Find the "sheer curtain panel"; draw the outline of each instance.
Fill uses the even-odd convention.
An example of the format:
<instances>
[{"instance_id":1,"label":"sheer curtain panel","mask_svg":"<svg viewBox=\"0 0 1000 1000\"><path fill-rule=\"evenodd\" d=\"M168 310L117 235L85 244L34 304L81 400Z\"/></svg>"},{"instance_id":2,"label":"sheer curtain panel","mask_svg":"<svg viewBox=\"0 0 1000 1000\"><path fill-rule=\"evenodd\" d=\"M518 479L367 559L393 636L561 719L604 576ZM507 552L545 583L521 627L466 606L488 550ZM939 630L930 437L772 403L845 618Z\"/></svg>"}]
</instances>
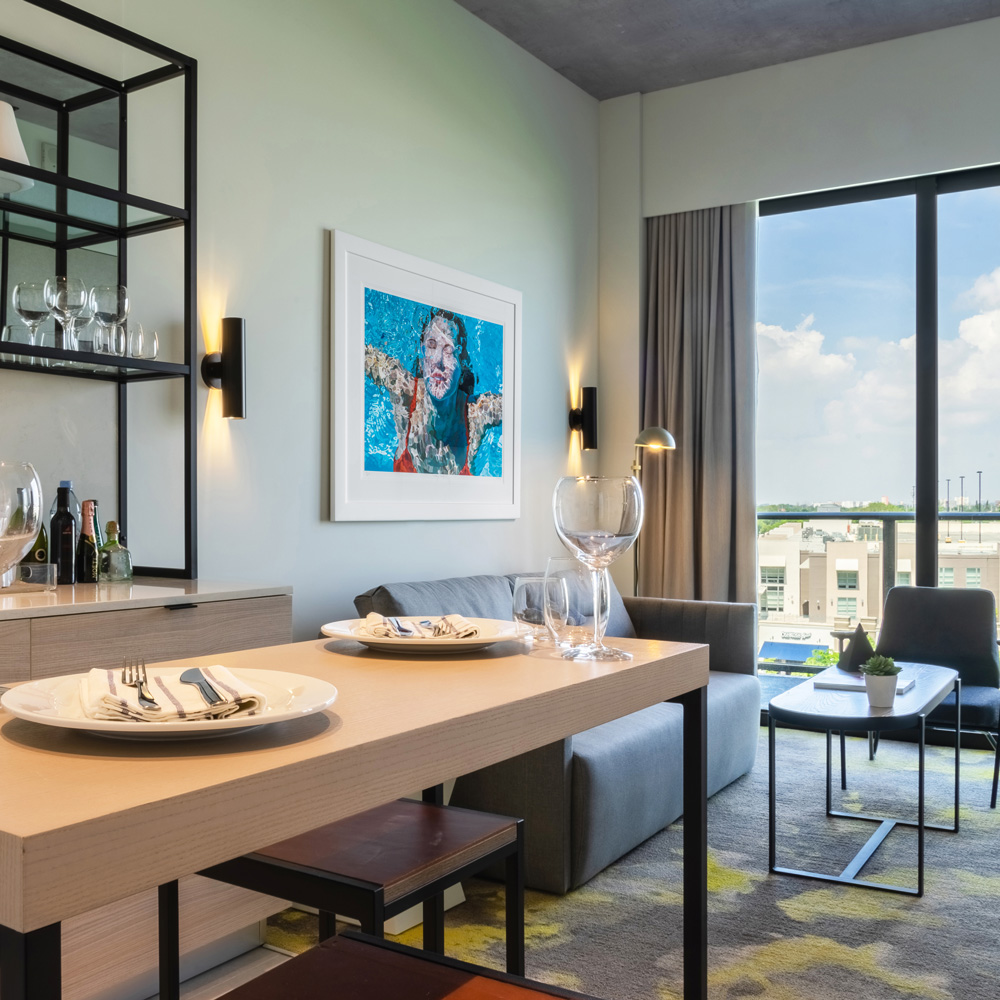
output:
<instances>
[{"instance_id":1,"label":"sheer curtain panel","mask_svg":"<svg viewBox=\"0 0 1000 1000\"><path fill-rule=\"evenodd\" d=\"M652 596L756 603L756 523L754 501L754 429L756 366L754 323L754 271L757 211L755 203L686 212L647 219L647 309L640 364L642 426L663 426L673 432L678 448L657 461L645 461L640 474L647 508L640 549L639 593Z\"/></svg>"}]
</instances>

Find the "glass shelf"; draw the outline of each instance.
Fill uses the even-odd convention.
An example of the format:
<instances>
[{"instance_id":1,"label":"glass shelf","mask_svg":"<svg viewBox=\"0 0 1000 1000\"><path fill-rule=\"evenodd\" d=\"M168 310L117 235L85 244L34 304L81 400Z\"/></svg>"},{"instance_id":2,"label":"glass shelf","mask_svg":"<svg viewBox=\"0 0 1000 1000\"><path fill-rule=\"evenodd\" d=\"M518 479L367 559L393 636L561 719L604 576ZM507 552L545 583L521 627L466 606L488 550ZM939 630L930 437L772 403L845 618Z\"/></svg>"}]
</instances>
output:
<instances>
[{"instance_id":1,"label":"glass shelf","mask_svg":"<svg viewBox=\"0 0 1000 1000\"><path fill-rule=\"evenodd\" d=\"M0 351L0 369L24 371L39 374L57 375L117 382L134 382L185 377L190 374L190 366L169 362L127 358L115 358L100 354L21 344L2 344L7 350Z\"/></svg>"}]
</instances>

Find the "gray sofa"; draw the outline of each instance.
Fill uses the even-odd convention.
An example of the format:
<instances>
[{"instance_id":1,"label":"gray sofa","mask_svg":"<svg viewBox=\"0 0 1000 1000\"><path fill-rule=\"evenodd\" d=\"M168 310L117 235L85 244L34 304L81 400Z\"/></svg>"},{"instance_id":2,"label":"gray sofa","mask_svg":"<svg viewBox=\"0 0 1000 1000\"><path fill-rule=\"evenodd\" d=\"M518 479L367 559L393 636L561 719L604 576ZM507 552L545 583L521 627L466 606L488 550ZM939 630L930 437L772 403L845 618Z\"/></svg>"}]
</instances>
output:
<instances>
[{"instance_id":1,"label":"gray sofa","mask_svg":"<svg viewBox=\"0 0 1000 1000\"><path fill-rule=\"evenodd\" d=\"M682 710L678 704L662 703L457 779L451 802L466 807L525 818L525 882L530 887L562 894L584 883L633 848L678 818L682 812ZM711 795L751 769L755 759L760 721L760 689L756 674L756 609L755 605L621 597L613 585L607 636L633 636L710 644L710 682L708 688L708 790ZM354 598L361 617L372 611L387 615L433 615L449 613L510 620L514 576L495 575L381 585Z\"/></svg>"}]
</instances>

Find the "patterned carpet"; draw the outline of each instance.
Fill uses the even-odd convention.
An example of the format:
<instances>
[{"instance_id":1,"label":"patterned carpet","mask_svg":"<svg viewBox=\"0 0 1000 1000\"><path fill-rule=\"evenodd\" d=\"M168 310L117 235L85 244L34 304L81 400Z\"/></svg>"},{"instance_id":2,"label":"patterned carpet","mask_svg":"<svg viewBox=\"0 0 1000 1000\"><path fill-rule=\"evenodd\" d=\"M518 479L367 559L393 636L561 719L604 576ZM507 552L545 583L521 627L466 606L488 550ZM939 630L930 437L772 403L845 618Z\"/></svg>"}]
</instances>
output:
<instances>
[{"instance_id":1,"label":"patterned carpet","mask_svg":"<svg viewBox=\"0 0 1000 1000\"><path fill-rule=\"evenodd\" d=\"M767 737L763 729L755 771L712 798L709 803L710 995L715 1000L760 996L773 1000L924 998L931 1000L994 1000L1000 975L1000 812L988 809L993 754L963 749L961 832L927 832L924 898L918 898L767 873ZM681 826L676 824L639 847L577 891L563 897L528 891L526 907L528 976L612 1000L674 1000L681 997ZM839 872L876 827L872 823L824 816L824 736L791 730L778 730L778 865ZM917 747L883 740L875 762L869 762L864 740L848 739L848 788L838 807L852 811L916 818ZM449 912L445 942L450 955L497 968L503 965L503 887L484 881L466 882L467 903ZM908 828L896 828L863 871L862 878L916 885L916 833ZM928 822L949 822L953 790L953 750L929 747L927 761ZM273 943L296 951L315 937L315 919L291 910L273 922ZM399 939L420 946L419 927Z\"/></svg>"}]
</instances>

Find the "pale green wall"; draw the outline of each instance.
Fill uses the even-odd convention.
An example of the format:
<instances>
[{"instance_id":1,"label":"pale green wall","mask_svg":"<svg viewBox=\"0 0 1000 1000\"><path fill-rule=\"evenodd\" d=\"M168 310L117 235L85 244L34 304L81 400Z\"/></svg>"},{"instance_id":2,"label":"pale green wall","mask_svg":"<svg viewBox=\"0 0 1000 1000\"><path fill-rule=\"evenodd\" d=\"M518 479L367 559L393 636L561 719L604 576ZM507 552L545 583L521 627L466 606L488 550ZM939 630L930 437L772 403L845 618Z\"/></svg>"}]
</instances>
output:
<instances>
[{"instance_id":1,"label":"pale green wall","mask_svg":"<svg viewBox=\"0 0 1000 1000\"><path fill-rule=\"evenodd\" d=\"M597 371L597 103L449 0L130 0L80 4L199 60L199 295L203 318L233 314L247 317L249 418L243 422L210 421L199 435L201 577L292 583L297 637L311 637L321 623L353 614L353 594L382 581L542 567L559 545L551 528L550 497L555 479L574 466L566 426L570 369L592 381ZM325 520L328 470L328 230L336 228L499 282L523 292L522 518L511 522L337 524ZM161 455L155 453L147 477L153 481ZM58 42L73 57L73 40Z\"/></svg>"}]
</instances>

